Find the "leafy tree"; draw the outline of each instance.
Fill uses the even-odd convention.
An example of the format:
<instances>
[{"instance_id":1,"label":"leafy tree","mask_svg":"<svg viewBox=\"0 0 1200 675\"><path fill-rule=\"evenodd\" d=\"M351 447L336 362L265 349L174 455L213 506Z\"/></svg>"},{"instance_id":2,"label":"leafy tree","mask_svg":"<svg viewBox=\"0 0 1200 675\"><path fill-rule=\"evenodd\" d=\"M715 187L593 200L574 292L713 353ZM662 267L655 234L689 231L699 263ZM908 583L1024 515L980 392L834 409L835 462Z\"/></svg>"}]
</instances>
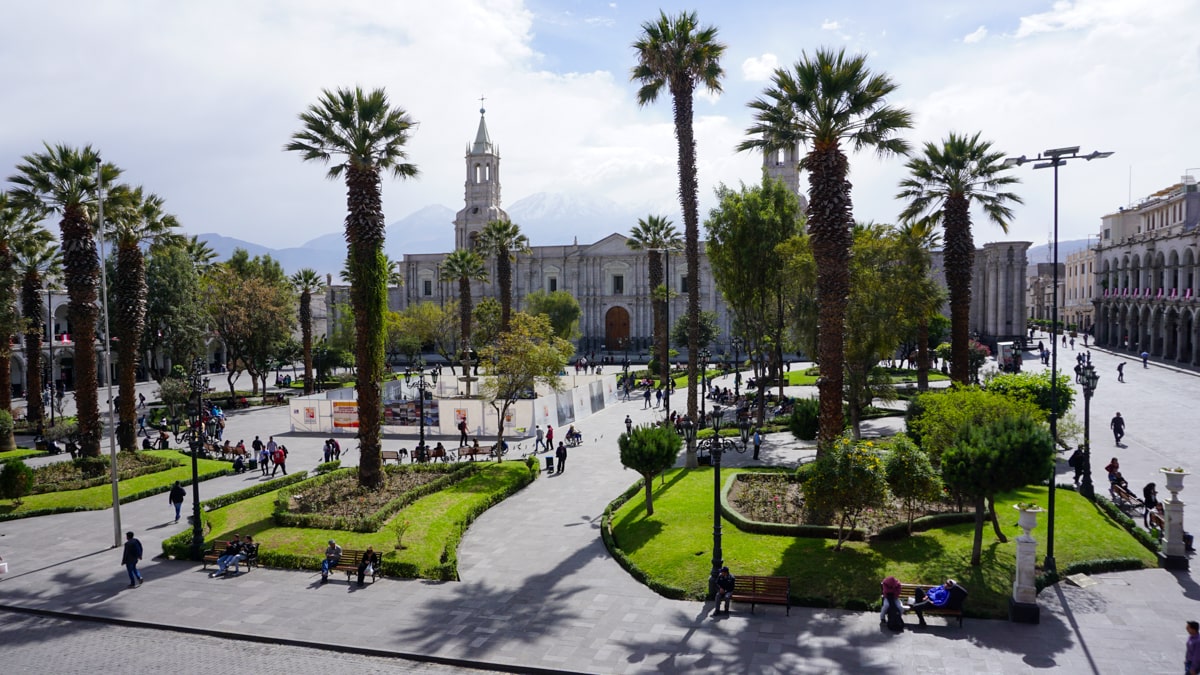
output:
<instances>
[{"instance_id":1,"label":"leafy tree","mask_svg":"<svg viewBox=\"0 0 1200 675\"><path fill-rule=\"evenodd\" d=\"M187 380L181 377L177 377L172 373L168 373L159 383L158 397L161 402L168 407L169 414L172 419L177 417L177 406L186 405L192 396L190 385Z\"/></svg>"},{"instance_id":2,"label":"leafy tree","mask_svg":"<svg viewBox=\"0 0 1200 675\"><path fill-rule=\"evenodd\" d=\"M1013 417L1030 417L1039 421L1045 419L1045 414L1034 403L1012 399L993 392L987 392L975 387L955 387L950 389L931 391L917 396L910 404L906 422L908 433L937 466L941 464L943 452L956 443L962 428L985 425L998 419Z\"/></svg>"},{"instance_id":3,"label":"leafy tree","mask_svg":"<svg viewBox=\"0 0 1200 675\"><path fill-rule=\"evenodd\" d=\"M1050 371L1042 371L1035 373L1026 372L1000 374L990 379L983 387L985 391L997 393L1013 399L1034 403L1048 415L1056 411L1060 418L1072 408L1075 393L1068 375L1059 373L1055 389L1057 399L1052 395Z\"/></svg>"},{"instance_id":4,"label":"leafy tree","mask_svg":"<svg viewBox=\"0 0 1200 675\"><path fill-rule=\"evenodd\" d=\"M912 533L912 524L916 509L922 503L936 500L941 494L942 486L940 477L930 461L928 455L919 448L905 435L899 435L892 441L884 462L884 470L891 493L901 501L907 514L909 535Z\"/></svg>"},{"instance_id":5,"label":"leafy tree","mask_svg":"<svg viewBox=\"0 0 1200 675\"><path fill-rule=\"evenodd\" d=\"M980 379L980 372L991 353L987 346L973 339L967 343L968 375L970 383L978 384ZM953 345L949 343L942 343L935 349L938 356L953 369L954 353Z\"/></svg>"},{"instance_id":6,"label":"leafy tree","mask_svg":"<svg viewBox=\"0 0 1200 675\"><path fill-rule=\"evenodd\" d=\"M366 93L359 87L324 91L319 102L310 106L300 117L304 127L293 135L285 150L299 152L305 160L328 164L335 154L342 160L328 168L328 179L344 178L348 193L345 235L353 280L350 295L356 329L355 360L357 368L358 435L360 452L358 477L360 486L376 490L382 485L381 450L382 398L381 381L384 368L384 315L387 305L388 263L383 251L386 224L382 208L381 174L386 171L396 178L416 177L418 167L407 162L405 147L415 124L402 108L392 107L383 88Z\"/></svg>"},{"instance_id":7,"label":"leafy tree","mask_svg":"<svg viewBox=\"0 0 1200 675\"><path fill-rule=\"evenodd\" d=\"M698 349L705 349L714 342L720 333L716 312L708 311L702 311L699 315L699 332L697 336L697 343ZM677 317L672 332L672 338L674 345L681 348L688 346L691 340L691 318L685 315Z\"/></svg>"},{"instance_id":8,"label":"leafy tree","mask_svg":"<svg viewBox=\"0 0 1200 675\"><path fill-rule=\"evenodd\" d=\"M682 241L672 222L664 216L651 215L644 219L639 219L638 224L632 228L627 243L630 249L639 251L644 250L648 252L648 269L650 293L653 313L653 332L656 351L651 360L662 366L661 381L666 381L670 378L669 367L670 360L668 355L670 350L668 342L667 309L671 293L669 283L665 283L664 264L665 256L682 248Z\"/></svg>"},{"instance_id":9,"label":"leafy tree","mask_svg":"<svg viewBox=\"0 0 1200 675\"><path fill-rule=\"evenodd\" d=\"M117 344L119 396L117 438L121 450L136 450L136 394L137 372L142 356L142 337L146 331L147 285L145 248L158 242L179 237L174 231L180 225L175 217L164 210L164 199L152 193L145 194L139 185L130 192L124 204L114 211L108 237L115 247L116 271L111 280L113 285L112 301L114 312L113 326Z\"/></svg>"},{"instance_id":10,"label":"leafy tree","mask_svg":"<svg viewBox=\"0 0 1200 675\"><path fill-rule=\"evenodd\" d=\"M842 545L857 524L858 519L867 508L882 506L887 498L888 488L880 457L872 442L855 440L843 435L820 457L808 471L803 487L806 506L818 512L834 513L838 520L838 539L834 550L841 550Z\"/></svg>"},{"instance_id":11,"label":"leafy tree","mask_svg":"<svg viewBox=\"0 0 1200 675\"><path fill-rule=\"evenodd\" d=\"M990 509L992 522L997 538L1003 543L1006 539L1000 528L995 511L994 498L996 494L1041 481L1051 472L1054 461L1054 441L1040 419L1024 416L996 418L985 424L968 426L961 429L957 442L945 451L942 458L942 475L946 485L957 492L973 499L976 508L975 531L971 562L974 567L980 565L985 512Z\"/></svg>"},{"instance_id":12,"label":"leafy tree","mask_svg":"<svg viewBox=\"0 0 1200 675\"><path fill-rule=\"evenodd\" d=\"M103 185L114 186L122 171L115 165L101 160L98 152L89 145L82 148L44 144L44 151L24 156L9 181L17 187L9 194L16 206L45 214L55 213L60 216L60 242L63 250L64 280L69 298L69 317L74 333L74 371L80 450L83 456L100 456L101 425L99 413L96 347L96 330L98 311L99 260L94 233L97 229L97 215L93 209Z\"/></svg>"},{"instance_id":13,"label":"leafy tree","mask_svg":"<svg viewBox=\"0 0 1200 675\"><path fill-rule=\"evenodd\" d=\"M548 318L543 315L531 315L517 311L512 317L510 330L501 333L494 342L489 343L480 350L482 361L491 364L490 376L481 387L481 393L497 413L498 426L497 445L502 441L505 415L514 402L541 384L559 392L562 386L559 376L574 350L572 344L556 336Z\"/></svg>"},{"instance_id":14,"label":"leafy tree","mask_svg":"<svg viewBox=\"0 0 1200 675\"><path fill-rule=\"evenodd\" d=\"M782 291L790 341L806 354L815 354L817 349L819 312L816 300L817 270L808 235L802 232L779 245L778 249L784 261L785 272L782 276Z\"/></svg>"},{"instance_id":15,"label":"leafy tree","mask_svg":"<svg viewBox=\"0 0 1200 675\"><path fill-rule=\"evenodd\" d=\"M786 322L783 277L785 270L783 253L778 247L801 231L801 213L796 195L782 182L770 178L764 173L761 185L732 190L721 184L716 191L720 204L710 212L705 224L708 235L706 249L716 283L734 313L737 326L747 338L747 351L770 351L769 374L759 378L758 417L760 424L765 416L765 388L768 380L778 378L782 396L782 354Z\"/></svg>"},{"instance_id":16,"label":"leafy tree","mask_svg":"<svg viewBox=\"0 0 1200 675\"><path fill-rule=\"evenodd\" d=\"M224 265L242 278L257 278L272 284L285 285L290 284L290 280L280 263L269 254L255 255L252 259L247 250L237 247Z\"/></svg>"},{"instance_id":17,"label":"leafy tree","mask_svg":"<svg viewBox=\"0 0 1200 675\"><path fill-rule=\"evenodd\" d=\"M654 425L636 427L629 433L621 434L618 438L621 465L639 473L645 482L647 516L653 516L652 491L652 481L655 476L673 466L677 458L683 440L670 427Z\"/></svg>"},{"instance_id":18,"label":"leafy tree","mask_svg":"<svg viewBox=\"0 0 1200 675\"><path fill-rule=\"evenodd\" d=\"M299 295L299 317L302 334L302 351L304 366L304 394L310 394L314 391L312 348L313 344L312 331L312 318L311 302L313 294L323 292L325 285L319 274L311 268L303 268L292 275L289 280L294 289Z\"/></svg>"},{"instance_id":19,"label":"leafy tree","mask_svg":"<svg viewBox=\"0 0 1200 675\"><path fill-rule=\"evenodd\" d=\"M418 330L413 325L413 319L399 312L388 311L385 320L386 339L385 348L388 355L403 355L408 363L413 362L422 350L422 340Z\"/></svg>"},{"instance_id":20,"label":"leafy tree","mask_svg":"<svg viewBox=\"0 0 1200 675\"><path fill-rule=\"evenodd\" d=\"M46 329L45 319L47 312L44 300L43 284L49 285L61 276L61 254L56 242L47 236L44 241L26 240L16 251L16 263L20 284L21 314L23 318L25 355L27 360L26 377L27 403L27 418L34 427L43 422L45 413L40 394L43 388L42 375L42 339Z\"/></svg>"},{"instance_id":21,"label":"leafy tree","mask_svg":"<svg viewBox=\"0 0 1200 675\"><path fill-rule=\"evenodd\" d=\"M845 311L850 290L850 256L853 215L845 145L854 150L873 149L880 156L908 154L909 145L895 134L912 126L909 112L885 104L885 99L898 88L886 74L870 72L864 55L850 56L843 50L818 49L814 56L803 55L791 71L779 68L763 96L750 103L756 122L746 131L748 138L739 145L740 150L759 149L771 151L804 145L810 148L799 164L809 175L808 233L816 265L819 323L817 358L823 371L818 386L821 409L820 452L841 434L843 423L843 383Z\"/></svg>"},{"instance_id":22,"label":"leafy tree","mask_svg":"<svg viewBox=\"0 0 1200 675\"><path fill-rule=\"evenodd\" d=\"M896 197L910 202L901 214L902 221L925 218L932 224L941 224L944 230L943 260L951 308L952 381L964 384L969 383L968 355L970 334L969 318L974 254L970 211L973 202L980 207L988 218L1006 232L1012 213L1010 205L1023 203L1017 194L1003 191L1006 187L1019 182L1015 176L1002 174L1004 153L992 151L992 143L981 140L978 132L971 136L951 132L941 144L925 143L923 155L912 158L906 165L911 175L900 183L901 191Z\"/></svg>"},{"instance_id":23,"label":"leafy tree","mask_svg":"<svg viewBox=\"0 0 1200 675\"><path fill-rule=\"evenodd\" d=\"M684 220L684 246L688 283L688 418L697 419L697 356L700 350L699 259L699 227L696 153L693 129L693 94L698 85L713 93L720 93L723 70L719 62L727 46L717 41L716 27L701 27L695 12L681 12L672 18L660 10L659 19L642 23L642 33L632 46L638 58L630 79L640 83L636 101L641 107L654 103L665 87L672 97L674 125L678 151L679 196ZM698 465L694 448L689 444L685 465L692 469Z\"/></svg>"},{"instance_id":24,"label":"leafy tree","mask_svg":"<svg viewBox=\"0 0 1200 675\"><path fill-rule=\"evenodd\" d=\"M912 334L913 349L917 352L917 382L919 391L927 390L930 365L929 349L942 341L942 323L949 323L939 312L943 297L941 287L930 277L931 259L930 252L941 245L936 229L926 221L908 221L896 228L902 263L904 269L898 284L892 291L894 296L906 299L902 322L907 332Z\"/></svg>"},{"instance_id":25,"label":"leafy tree","mask_svg":"<svg viewBox=\"0 0 1200 675\"><path fill-rule=\"evenodd\" d=\"M500 331L509 331L512 309L512 266L517 253L530 253L529 239L521 231L518 224L505 220L488 222L481 231L477 241L480 252L496 258L496 278L499 286L501 311L500 320Z\"/></svg>"},{"instance_id":26,"label":"leafy tree","mask_svg":"<svg viewBox=\"0 0 1200 675\"><path fill-rule=\"evenodd\" d=\"M788 419L788 427L792 434L799 440L811 441L817 438L819 427L819 401L811 398L797 398L794 404L792 412Z\"/></svg>"},{"instance_id":27,"label":"leafy tree","mask_svg":"<svg viewBox=\"0 0 1200 675\"><path fill-rule=\"evenodd\" d=\"M582 311L578 301L570 292L563 290L557 290L549 293L543 290L539 290L527 295L527 312L531 314L541 314L548 317L557 336L568 341L574 340L580 336L579 323Z\"/></svg>"},{"instance_id":28,"label":"leafy tree","mask_svg":"<svg viewBox=\"0 0 1200 675\"><path fill-rule=\"evenodd\" d=\"M205 242L200 240L197 235L192 235L186 241L183 246L189 258L192 262L199 273L207 272L216 261L217 256L215 251Z\"/></svg>"},{"instance_id":29,"label":"leafy tree","mask_svg":"<svg viewBox=\"0 0 1200 675\"><path fill-rule=\"evenodd\" d=\"M11 459L0 465L0 498L13 500L15 506L20 506L24 497L32 488L34 480L34 471L19 459ZM0 414L9 414L5 411L0 411Z\"/></svg>"},{"instance_id":30,"label":"leafy tree","mask_svg":"<svg viewBox=\"0 0 1200 675\"><path fill-rule=\"evenodd\" d=\"M472 310L473 326L471 344L476 345L485 345L494 341L499 335L501 331L501 314L502 310L500 304L495 298L486 297L481 299Z\"/></svg>"},{"instance_id":31,"label":"leafy tree","mask_svg":"<svg viewBox=\"0 0 1200 675\"><path fill-rule=\"evenodd\" d=\"M41 214L28 207L22 207L10 200L7 194L0 192L0 336L6 336L0 339L0 411L10 411L12 401L11 363L12 343L7 337L20 333L20 318L17 312L17 295L19 272L18 254L24 247L44 245L51 239L50 233L36 226ZM16 448L11 426L6 432L0 431L0 452ZM40 391L31 393L30 398L40 396Z\"/></svg>"},{"instance_id":32,"label":"leafy tree","mask_svg":"<svg viewBox=\"0 0 1200 675\"><path fill-rule=\"evenodd\" d=\"M458 353L460 345L459 340L460 335L459 312L455 302L449 302L444 307L435 302L420 302L407 307L402 314L407 320L406 330L414 334L420 341L422 348L431 348L449 362L453 373L454 363L454 355Z\"/></svg>"},{"instance_id":33,"label":"leafy tree","mask_svg":"<svg viewBox=\"0 0 1200 675\"><path fill-rule=\"evenodd\" d=\"M169 363L188 364L205 351L203 342L207 333L206 318L201 296L201 274L209 269L209 263L199 263L194 241L184 245L160 242L151 246L146 266L146 303L145 328L141 342L143 350L149 353L149 370L156 381L161 382L168 371L162 367Z\"/></svg>"},{"instance_id":34,"label":"leafy tree","mask_svg":"<svg viewBox=\"0 0 1200 675\"><path fill-rule=\"evenodd\" d=\"M245 369L252 378L252 392L257 395L260 379L265 387L267 373L277 351L277 344L289 338L294 322L294 297L287 283L274 282L254 276L242 278L234 268L222 264L208 274L204 281L204 301L209 324L225 345L230 362L227 380L231 395L235 393L234 383L239 372Z\"/></svg>"}]
</instances>

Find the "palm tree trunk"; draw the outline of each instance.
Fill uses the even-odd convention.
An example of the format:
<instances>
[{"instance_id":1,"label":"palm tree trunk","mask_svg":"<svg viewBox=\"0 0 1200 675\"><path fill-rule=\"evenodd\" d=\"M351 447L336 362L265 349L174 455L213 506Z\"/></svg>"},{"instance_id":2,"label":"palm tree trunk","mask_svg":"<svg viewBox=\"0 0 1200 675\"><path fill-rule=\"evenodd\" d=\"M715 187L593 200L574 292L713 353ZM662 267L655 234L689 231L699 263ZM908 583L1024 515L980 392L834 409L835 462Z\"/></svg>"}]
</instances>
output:
<instances>
[{"instance_id":1,"label":"palm tree trunk","mask_svg":"<svg viewBox=\"0 0 1200 675\"><path fill-rule=\"evenodd\" d=\"M42 368L41 349L45 310L40 295L40 279L36 276L27 276L23 281L21 294L22 314L27 320L24 338L25 352L27 364L26 377L27 418L33 429L43 422L44 412L41 395L42 389Z\"/></svg>"},{"instance_id":2,"label":"palm tree trunk","mask_svg":"<svg viewBox=\"0 0 1200 675\"><path fill-rule=\"evenodd\" d=\"M362 167L351 164L346 173L348 215L345 224L345 234L355 283L351 286L350 295L356 330L356 385L359 425L358 434L360 454L359 465L359 485L376 490L382 485L383 477L380 458L382 409L380 380L383 371L385 332L383 322L386 311L386 284L388 272L383 253L384 227L378 171L372 167Z\"/></svg>"},{"instance_id":3,"label":"palm tree trunk","mask_svg":"<svg viewBox=\"0 0 1200 675\"><path fill-rule=\"evenodd\" d=\"M953 195L946 200L944 230L944 262L951 314L951 378L954 382L965 385L970 383L970 374L968 342L970 333L969 320L974 252L967 201L960 196Z\"/></svg>"},{"instance_id":4,"label":"palm tree trunk","mask_svg":"<svg viewBox=\"0 0 1200 675\"><path fill-rule=\"evenodd\" d=\"M820 372L818 381L819 401L819 455L842 433L844 422L842 403L844 375L844 319L849 287L849 268L851 237L852 207L847 180L848 162L835 143L815 147L810 156L810 209L808 225L814 259L817 267L818 334L817 350ZM815 204L824 207L819 211L814 208Z\"/></svg>"},{"instance_id":5,"label":"palm tree trunk","mask_svg":"<svg viewBox=\"0 0 1200 675\"><path fill-rule=\"evenodd\" d=\"M699 351L699 273L697 172L693 128L693 104L691 82L672 83L674 120L678 149L679 193L685 226L685 252L688 280L688 389L687 406L688 418L697 420L697 355ZM698 466L694 444L689 442L686 454L686 468L694 468Z\"/></svg>"},{"instance_id":6,"label":"palm tree trunk","mask_svg":"<svg viewBox=\"0 0 1200 675\"><path fill-rule=\"evenodd\" d=\"M306 289L301 295L300 300L299 315L302 332L302 345L304 365L304 394L308 395L314 392L313 371L311 292Z\"/></svg>"},{"instance_id":7,"label":"palm tree trunk","mask_svg":"<svg viewBox=\"0 0 1200 675\"><path fill-rule=\"evenodd\" d=\"M140 343L144 331L147 288L145 280L145 263L143 254L136 244L129 246L121 246L117 252L117 276L113 301L117 312L115 326L118 343L118 373L119 397L117 437L121 450L136 450L136 375L141 356Z\"/></svg>"},{"instance_id":8,"label":"palm tree trunk","mask_svg":"<svg viewBox=\"0 0 1200 675\"><path fill-rule=\"evenodd\" d=\"M510 325L512 298L512 275L511 262L508 251L501 252L497 250L497 273L501 294L501 332L508 332Z\"/></svg>"},{"instance_id":9,"label":"palm tree trunk","mask_svg":"<svg viewBox=\"0 0 1200 675\"><path fill-rule=\"evenodd\" d=\"M97 302L99 270L99 259L91 227L80 205L67 208L60 223L65 278L69 300L68 312L73 331L74 355L74 390L77 413L79 448L82 456L99 456L101 434L98 395L96 351L95 341L98 312Z\"/></svg>"},{"instance_id":10,"label":"palm tree trunk","mask_svg":"<svg viewBox=\"0 0 1200 675\"><path fill-rule=\"evenodd\" d=\"M917 338L918 342L917 351L918 356L917 363L917 373L918 391L924 392L928 390L930 363L930 358L928 345L929 339L929 317L926 315L921 317L918 323Z\"/></svg>"}]
</instances>

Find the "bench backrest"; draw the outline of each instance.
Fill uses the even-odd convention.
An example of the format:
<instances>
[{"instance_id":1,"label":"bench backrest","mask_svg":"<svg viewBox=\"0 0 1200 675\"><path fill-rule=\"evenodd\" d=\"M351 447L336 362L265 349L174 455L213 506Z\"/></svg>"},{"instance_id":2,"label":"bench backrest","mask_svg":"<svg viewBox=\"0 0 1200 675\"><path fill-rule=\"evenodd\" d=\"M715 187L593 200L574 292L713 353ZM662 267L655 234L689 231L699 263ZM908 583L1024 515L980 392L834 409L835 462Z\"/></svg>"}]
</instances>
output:
<instances>
[{"instance_id":1,"label":"bench backrest","mask_svg":"<svg viewBox=\"0 0 1200 675\"><path fill-rule=\"evenodd\" d=\"M390 459L399 460L399 451L393 450L381 450L381 459L385 460Z\"/></svg>"},{"instance_id":2,"label":"bench backrest","mask_svg":"<svg viewBox=\"0 0 1200 675\"><path fill-rule=\"evenodd\" d=\"M790 590L790 577L751 576L743 575L735 577L735 585L734 592L741 594L772 595L787 595Z\"/></svg>"}]
</instances>

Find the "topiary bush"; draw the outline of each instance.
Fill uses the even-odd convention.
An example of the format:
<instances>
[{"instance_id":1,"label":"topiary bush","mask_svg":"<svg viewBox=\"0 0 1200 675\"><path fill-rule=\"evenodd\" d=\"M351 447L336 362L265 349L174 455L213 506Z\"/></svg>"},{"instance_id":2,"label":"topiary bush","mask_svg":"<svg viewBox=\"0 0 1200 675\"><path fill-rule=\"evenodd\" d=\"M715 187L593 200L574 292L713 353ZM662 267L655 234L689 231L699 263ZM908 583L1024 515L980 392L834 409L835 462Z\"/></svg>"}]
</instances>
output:
<instances>
[{"instance_id":1,"label":"topiary bush","mask_svg":"<svg viewBox=\"0 0 1200 675\"><path fill-rule=\"evenodd\" d=\"M796 400L791 414L788 419L788 428L795 437L800 440L811 441L817 438L819 426L819 400L811 398L802 398Z\"/></svg>"},{"instance_id":2,"label":"topiary bush","mask_svg":"<svg viewBox=\"0 0 1200 675\"><path fill-rule=\"evenodd\" d=\"M32 486L34 478L33 470L22 461L13 459L5 462L0 470L0 497L13 500L16 505L20 505L24 496L28 494Z\"/></svg>"}]
</instances>

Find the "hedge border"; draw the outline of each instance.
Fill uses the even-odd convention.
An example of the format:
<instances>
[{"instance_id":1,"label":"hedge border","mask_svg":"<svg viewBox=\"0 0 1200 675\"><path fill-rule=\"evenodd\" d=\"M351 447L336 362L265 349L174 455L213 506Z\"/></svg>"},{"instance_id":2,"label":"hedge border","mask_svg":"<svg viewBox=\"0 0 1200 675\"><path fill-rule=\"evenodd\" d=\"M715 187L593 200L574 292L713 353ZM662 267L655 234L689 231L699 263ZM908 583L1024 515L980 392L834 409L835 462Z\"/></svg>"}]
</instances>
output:
<instances>
[{"instance_id":1,"label":"hedge border","mask_svg":"<svg viewBox=\"0 0 1200 675\"><path fill-rule=\"evenodd\" d=\"M612 530L612 519L615 512L635 495L639 493L644 487L644 479L638 479L633 485L606 506L601 519L601 537L606 549L616 562L633 578L660 595L669 599L680 600L702 600L704 597L690 597L687 592L679 588L660 583L652 579L634 563L628 559L620 547Z\"/></svg>"},{"instance_id":2,"label":"hedge border","mask_svg":"<svg viewBox=\"0 0 1200 675\"><path fill-rule=\"evenodd\" d=\"M534 482L540 474L539 470L527 466L527 471L521 474L521 479L504 490L493 494L490 498L471 509L459 523L457 528L448 539L440 557L440 564L422 571L430 578L445 581L458 581L457 562L457 550L466 531L478 517L491 508Z\"/></svg>"},{"instance_id":3,"label":"hedge border","mask_svg":"<svg viewBox=\"0 0 1200 675\"><path fill-rule=\"evenodd\" d=\"M201 502L201 506L204 511L211 511L262 494L299 482L308 478L307 471L298 471L279 478L257 483L249 487L212 498Z\"/></svg>"},{"instance_id":4,"label":"hedge border","mask_svg":"<svg viewBox=\"0 0 1200 675\"><path fill-rule=\"evenodd\" d=\"M787 536L811 538L838 539L838 528L831 526L800 524L787 524L750 520L734 509L727 500L734 481L743 474L760 476L775 473L783 476L790 482L802 482L794 474L782 472L756 471L746 471L738 470L732 472L723 485L720 496L722 515L739 529L747 533L777 536ZM866 541L866 531L855 527L850 532L847 541Z\"/></svg>"},{"instance_id":5,"label":"hedge border","mask_svg":"<svg viewBox=\"0 0 1200 675\"><path fill-rule=\"evenodd\" d=\"M41 485L48 488L43 490L31 489L29 495L48 494L58 492L65 492L91 488L110 483L112 473L91 478L60 482ZM183 461L165 457L159 457L143 455L153 461L153 463L118 472L117 477L120 481L169 470L183 464ZM99 456L97 458L103 460L107 463L111 460L107 457ZM74 463L78 460L70 460ZM90 458L80 458L85 460Z\"/></svg>"}]
</instances>

